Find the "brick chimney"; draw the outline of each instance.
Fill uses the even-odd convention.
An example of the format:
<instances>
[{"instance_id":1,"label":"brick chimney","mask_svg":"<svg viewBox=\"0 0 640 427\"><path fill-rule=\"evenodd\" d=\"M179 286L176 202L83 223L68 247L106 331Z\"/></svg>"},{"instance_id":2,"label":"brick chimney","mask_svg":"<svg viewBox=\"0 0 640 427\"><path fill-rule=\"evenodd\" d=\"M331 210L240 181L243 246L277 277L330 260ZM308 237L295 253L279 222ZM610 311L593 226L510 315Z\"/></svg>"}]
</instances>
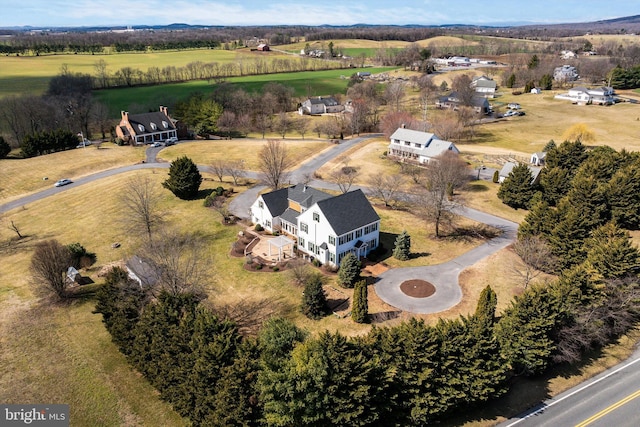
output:
<instances>
[{"instance_id":1,"label":"brick chimney","mask_svg":"<svg viewBox=\"0 0 640 427\"><path fill-rule=\"evenodd\" d=\"M125 111L121 110L121 116L122 120L128 122L129 120L129 113Z\"/></svg>"},{"instance_id":2,"label":"brick chimney","mask_svg":"<svg viewBox=\"0 0 640 427\"><path fill-rule=\"evenodd\" d=\"M166 106L162 106L161 104L160 108L160 112L164 113L168 118L168 108Z\"/></svg>"}]
</instances>

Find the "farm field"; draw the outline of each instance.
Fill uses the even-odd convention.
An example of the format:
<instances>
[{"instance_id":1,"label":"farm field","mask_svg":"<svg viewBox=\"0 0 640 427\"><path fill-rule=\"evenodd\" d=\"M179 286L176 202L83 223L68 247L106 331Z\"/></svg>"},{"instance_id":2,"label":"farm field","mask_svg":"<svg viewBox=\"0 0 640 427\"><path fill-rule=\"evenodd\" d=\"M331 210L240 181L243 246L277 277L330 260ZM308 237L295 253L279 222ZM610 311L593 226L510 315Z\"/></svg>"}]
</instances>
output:
<instances>
[{"instance_id":1,"label":"farm field","mask_svg":"<svg viewBox=\"0 0 640 427\"><path fill-rule=\"evenodd\" d=\"M207 93L212 90L214 84L201 80L190 82L152 86L113 89L96 91L94 95L97 100L106 104L112 117L118 117L121 110L126 109L130 111L145 111L151 109L155 110L158 105L169 105L187 97L189 94L197 92ZM270 82L277 82L294 88L295 96L302 97L309 95L316 96L341 93L345 92L349 76L363 69L337 69L328 70L261 75L229 78L224 81L241 87L248 92L258 91L266 84ZM394 67L376 67L364 69L369 72L376 73L388 71L395 69Z\"/></svg>"},{"instance_id":2,"label":"farm field","mask_svg":"<svg viewBox=\"0 0 640 427\"><path fill-rule=\"evenodd\" d=\"M107 63L107 69L111 74L123 67L131 67L146 72L150 66L161 68L168 66L182 67L191 62L199 61L204 62L215 62L222 64L244 60L253 58L261 54L244 49L235 51L206 49L192 50L91 55L85 54L64 54L33 56L0 56L0 98L8 95L27 94L39 95L45 92L50 78L60 73L61 67L66 66L70 72L95 75L95 64L102 59ZM282 58L289 58L289 55L279 54L274 52L265 57L271 59Z\"/></svg>"}]
</instances>

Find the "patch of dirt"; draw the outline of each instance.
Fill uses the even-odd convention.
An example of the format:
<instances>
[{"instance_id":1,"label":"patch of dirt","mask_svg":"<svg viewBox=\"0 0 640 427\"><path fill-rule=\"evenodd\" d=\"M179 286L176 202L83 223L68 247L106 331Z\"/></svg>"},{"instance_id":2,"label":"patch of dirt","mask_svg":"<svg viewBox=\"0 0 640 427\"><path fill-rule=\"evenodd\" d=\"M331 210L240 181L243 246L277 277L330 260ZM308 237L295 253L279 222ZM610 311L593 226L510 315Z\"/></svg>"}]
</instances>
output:
<instances>
[{"instance_id":1,"label":"patch of dirt","mask_svg":"<svg viewBox=\"0 0 640 427\"><path fill-rule=\"evenodd\" d=\"M374 263L376 264L371 264L365 265L364 269L363 270L363 275L367 275L367 274L371 276L376 277L388 270L389 270L389 268L386 264L382 263Z\"/></svg>"},{"instance_id":2,"label":"patch of dirt","mask_svg":"<svg viewBox=\"0 0 640 427\"><path fill-rule=\"evenodd\" d=\"M403 282L400 286L401 291L405 294L412 297L419 298L425 298L430 296L434 294L436 289L434 285L426 281L417 279L411 279Z\"/></svg>"}]
</instances>

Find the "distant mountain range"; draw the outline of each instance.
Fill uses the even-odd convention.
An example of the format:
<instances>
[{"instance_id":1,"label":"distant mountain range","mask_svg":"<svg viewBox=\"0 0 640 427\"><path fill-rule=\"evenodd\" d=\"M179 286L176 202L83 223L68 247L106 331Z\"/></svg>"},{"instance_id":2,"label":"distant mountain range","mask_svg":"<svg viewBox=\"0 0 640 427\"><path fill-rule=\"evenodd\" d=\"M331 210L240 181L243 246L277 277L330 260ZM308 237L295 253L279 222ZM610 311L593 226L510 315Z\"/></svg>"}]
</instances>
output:
<instances>
[{"instance_id":1,"label":"distant mountain range","mask_svg":"<svg viewBox=\"0 0 640 427\"><path fill-rule=\"evenodd\" d=\"M391 27L420 28L504 28L530 29L581 30L588 32L602 32L606 33L619 32L636 33L640 32L640 15L623 17L591 22L550 24L536 23L522 21L518 22L483 24L485 25L470 24L414 25L383 25L359 24L339 26L335 25L320 25L316 26L300 25L294 27L342 28ZM183 23L175 23L167 25L144 25L122 26L93 26L71 27L40 27L28 26L2 27L0 30L11 31L49 31L80 32L120 30L125 30L129 28L136 30L156 30L163 31L214 28L225 28L225 26L215 25L194 25ZM281 28L292 27L285 25L250 25L249 27L265 27Z\"/></svg>"}]
</instances>

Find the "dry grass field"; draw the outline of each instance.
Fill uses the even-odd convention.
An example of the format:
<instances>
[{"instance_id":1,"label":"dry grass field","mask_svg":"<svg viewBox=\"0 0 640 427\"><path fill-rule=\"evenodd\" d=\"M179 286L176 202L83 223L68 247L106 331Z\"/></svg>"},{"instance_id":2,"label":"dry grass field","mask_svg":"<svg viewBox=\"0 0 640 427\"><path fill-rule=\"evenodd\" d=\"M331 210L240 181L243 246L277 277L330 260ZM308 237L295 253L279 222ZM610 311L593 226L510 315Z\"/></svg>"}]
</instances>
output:
<instances>
[{"instance_id":1,"label":"dry grass field","mask_svg":"<svg viewBox=\"0 0 640 427\"><path fill-rule=\"evenodd\" d=\"M10 199L50 187L59 179L64 178L74 179L93 172L137 163L145 158L145 147L118 146L111 143L104 143L99 150L94 146L25 159L0 159L0 203L4 203Z\"/></svg>"},{"instance_id":2,"label":"dry grass field","mask_svg":"<svg viewBox=\"0 0 640 427\"><path fill-rule=\"evenodd\" d=\"M182 156L187 156L200 165L207 165L218 159L225 159L231 161L244 161L245 169L253 171L258 171L258 153L268 140L260 139L235 139L233 140L206 140L186 142L163 149L157 157L162 160L170 161ZM297 165L325 150L334 146L328 140L283 138L273 138L282 141L285 145L293 163Z\"/></svg>"}]
</instances>

